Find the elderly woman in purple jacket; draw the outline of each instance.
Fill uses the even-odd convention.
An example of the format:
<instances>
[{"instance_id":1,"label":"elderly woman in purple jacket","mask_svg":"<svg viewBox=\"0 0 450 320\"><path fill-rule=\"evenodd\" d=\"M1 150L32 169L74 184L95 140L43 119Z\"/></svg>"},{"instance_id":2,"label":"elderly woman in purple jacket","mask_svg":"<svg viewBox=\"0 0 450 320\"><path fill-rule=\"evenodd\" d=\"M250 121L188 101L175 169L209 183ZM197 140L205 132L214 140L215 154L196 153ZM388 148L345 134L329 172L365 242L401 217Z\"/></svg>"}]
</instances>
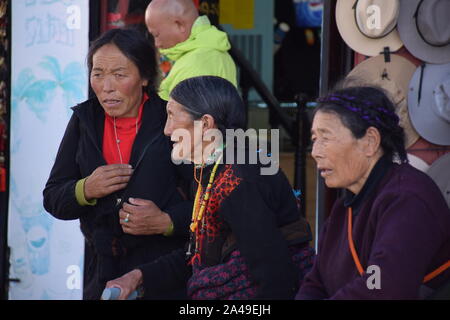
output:
<instances>
[{"instance_id":1,"label":"elderly woman in purple jacket","mask_svg":"<svg viewBox=\"0 0 450 320\"><path fill-rule=\"evenodd\" d=\"M450 211L439 189L428 176L408 164L404 144L404 135L392 103L381 90L371 87L354 87L339 90L321 99L313 120L312 129L313 155L320 173L329 188L344 188L344 196L335 203L319 237L318 253L313 267L306 277L296 299L417 299L429 294L450 280Z\"/></svg>"}]
</instances>

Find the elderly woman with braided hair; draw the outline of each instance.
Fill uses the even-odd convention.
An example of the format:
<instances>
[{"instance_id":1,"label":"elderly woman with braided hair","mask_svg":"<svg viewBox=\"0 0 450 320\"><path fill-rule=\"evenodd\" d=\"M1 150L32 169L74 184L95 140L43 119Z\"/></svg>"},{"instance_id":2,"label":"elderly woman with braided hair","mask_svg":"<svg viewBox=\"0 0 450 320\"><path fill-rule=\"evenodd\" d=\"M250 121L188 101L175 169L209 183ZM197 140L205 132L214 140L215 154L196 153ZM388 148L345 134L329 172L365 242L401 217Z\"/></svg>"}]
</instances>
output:
<instances>
[{"instance_id":1,"label":"elderly woman with braided hair","mask_svg":"<svg viewBox=\"0 0 450 320\"><path fill-rule=\"evenodd\" d=\"M328 187L345 189L343 198L336 201L319 237L318 253L312 269L306 276L296 298L301 299L412 299L423 298L425 291L429 294L450 280L450 212L439 189L429 177L408 164L403 139L403 133L391 102L381 90L371 87L353 87L339 90L321 99L314 116L312 127L313 157L320 173Z\"/></svg>"},{"instance_id":2,"label":"elderly woman with braided hair","mask_svg":"<svg viewBox=\"0 0 450 320\"><path fill-rule=\"evenodd\" d=\"M244 127L244 107L238 91L232 83L222 78L213 76L200 76L181 81L171 92L169 101L166 107L167 117L164 133L174 141L172 159L188 161L195 164L193 175L195 180L189 193L195 195L190 230L190 240L184 249L176 250L150 263L142 265L122 276L106 283L108 288L115 287L121 290L120 299L125 299L138 287L144 288L144 299L153 299L182 285L186 285L188 298L198 300L275 299L293 299L304 276L311 269L314 252L309 246L310 232L308 223L299 213L296 200L286 176L280 169L271 175L265 175L260 171L264 166L261 162L253 163L249 159L250 149L234 144L228 133ZM211 132L220 132L226 140L211 139Z\"/></svg>"}]
</instances>

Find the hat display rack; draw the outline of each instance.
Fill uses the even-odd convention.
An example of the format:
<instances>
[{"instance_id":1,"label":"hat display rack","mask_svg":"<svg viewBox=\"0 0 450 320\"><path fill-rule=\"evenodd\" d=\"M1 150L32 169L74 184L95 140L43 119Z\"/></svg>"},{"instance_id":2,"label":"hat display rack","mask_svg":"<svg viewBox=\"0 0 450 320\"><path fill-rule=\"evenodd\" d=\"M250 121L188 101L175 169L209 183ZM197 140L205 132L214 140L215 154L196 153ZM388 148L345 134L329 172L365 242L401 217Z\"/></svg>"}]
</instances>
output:
<instances>
[{"instance_id":1,"label":"hat display rack","mask_svg":"<svg viewBox=\"0 0 450 320\"><path fill-rule=\"evenodd\" d=\"M343 40L354 52L354 68L347 74L345 85L373 84L386 90L396 106L398 114L401 120L400 124L405 130L405 147L409 155L410 164L430 175L439 186L448 202L448 185L450 166L450 84L450 0L337 0L335 15L337 28ZM435 171L444 170L448 174L439 176ZM435 162L439 169L433 169ZM441 180L447 178L446 183Z\"/></svg>"}]
</instances>

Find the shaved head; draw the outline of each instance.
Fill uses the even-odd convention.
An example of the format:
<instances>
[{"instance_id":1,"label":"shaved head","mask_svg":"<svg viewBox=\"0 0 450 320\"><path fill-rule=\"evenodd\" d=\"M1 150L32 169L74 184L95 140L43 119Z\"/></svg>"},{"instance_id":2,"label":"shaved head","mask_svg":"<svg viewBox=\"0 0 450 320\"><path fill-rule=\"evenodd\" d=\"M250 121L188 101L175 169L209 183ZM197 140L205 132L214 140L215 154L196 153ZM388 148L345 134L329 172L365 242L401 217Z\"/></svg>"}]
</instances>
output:
<instances>
[{"instance_id":1,"label":"shaved head","mask_svg":"<svg viewBox=\"0 0 450 320\"><path fill-rule=\"evenodd\" d=\"M148 6L145 13L145 20L148 30L154 36L156 47L164 49L172 47L177 44L184 41L189 38L192 26L198 17L198 12L192 0L153 0Z\"/></svg>"},{"instance_id":2,"label":"shaved head","mask_svg":"<svg viewBox=\"0 0 450 320\"><path fill-rule=\"evenodd\" d=\"M159 14L168 15L179 18L185 18L185 19L189 18L195 20L198 16L198 12L192 0L153 0L148 6L146 11L146 15L151 11L155 11L159 13Z\"/></svg>"}]
</instances>

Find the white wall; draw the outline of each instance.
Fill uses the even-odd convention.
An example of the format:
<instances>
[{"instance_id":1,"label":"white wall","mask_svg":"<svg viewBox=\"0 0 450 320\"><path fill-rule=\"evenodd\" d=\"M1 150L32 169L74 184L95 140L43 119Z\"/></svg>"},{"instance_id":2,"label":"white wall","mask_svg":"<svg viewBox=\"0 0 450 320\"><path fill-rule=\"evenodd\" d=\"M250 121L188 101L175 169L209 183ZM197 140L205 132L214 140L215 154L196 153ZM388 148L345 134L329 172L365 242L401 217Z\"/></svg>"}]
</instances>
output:
<instances>
[{"instance_id":1,"label":"white wall","mask_svg":"<svg viewBox=\"0 0 450 320\"><path fill-rule=\"evenodd\" d=\"M80 299L82 295L82 281L84 242L79 227L78 221L58 221L44 211L42 192L55 158L58 147L71 113L70 107L87 99L88 83L85 60L88 48L89 0L14 0L12 4L12 22L11 111L11 150L10 165L11 171L8 228L8 244L11 249L11 259L10 278L20 278L20 283L10 283L9 299Z\"/></svg>"}]
</instances>

